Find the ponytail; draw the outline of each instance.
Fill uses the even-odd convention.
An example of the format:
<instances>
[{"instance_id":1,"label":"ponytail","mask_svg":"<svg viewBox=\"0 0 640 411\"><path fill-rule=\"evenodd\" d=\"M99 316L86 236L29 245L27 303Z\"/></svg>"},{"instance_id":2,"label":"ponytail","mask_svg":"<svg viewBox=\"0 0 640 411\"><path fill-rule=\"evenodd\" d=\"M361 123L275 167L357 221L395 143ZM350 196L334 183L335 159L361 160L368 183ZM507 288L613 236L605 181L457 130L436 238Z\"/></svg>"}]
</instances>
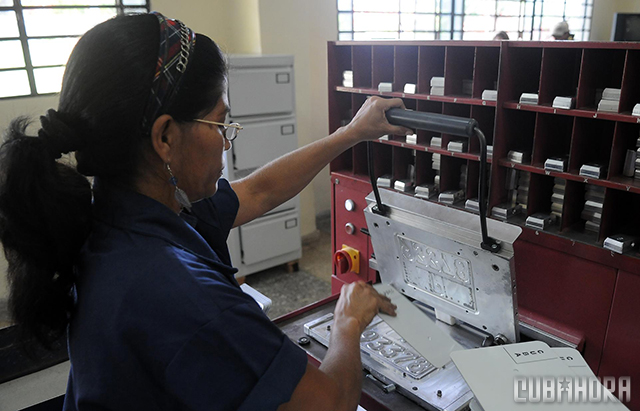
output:
<instances>
[{"instance_id":1,"label":"ponytail","mask_svg":"<svg viewBox=\"0 0 640 411\"><path fill-rule=\"evenodd\" d=\"M61 154L80 148L75 146L81 140L66 126L55 111L51 110L41 119L43 127L35 138L25 134L29 121L25 118L18 118L11 123L0 150L0 237L8 263L8 276L10 289L9 310L15 322L20 324L24 331L34 336L47 348L64 334L73 305L72 291L74 280L73 265L90 230L91 187L87 179L70 166L56 160Z\"/></svg>"}]
</instances>

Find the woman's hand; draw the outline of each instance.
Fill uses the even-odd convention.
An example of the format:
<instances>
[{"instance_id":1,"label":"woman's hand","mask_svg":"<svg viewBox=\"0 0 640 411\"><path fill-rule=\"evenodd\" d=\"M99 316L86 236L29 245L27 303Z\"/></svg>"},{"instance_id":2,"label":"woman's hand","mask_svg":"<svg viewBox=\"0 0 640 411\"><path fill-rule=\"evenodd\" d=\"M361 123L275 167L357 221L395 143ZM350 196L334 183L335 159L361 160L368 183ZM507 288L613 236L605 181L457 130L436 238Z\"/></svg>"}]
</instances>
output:
<instances>
[{"instance_id":1,"label":"woman's hand","mask_svg":"<svg viewBox=\"0 0 640 411\"><path fill-rule=\"evenodd\" d=\"M371 285L360 281L343 286L334 313L334 322L332 327L329 347L320 367L316 368L310 364L288 403L281 405L277 411L290 411L303 409L308 411L323 410L343 411L356 409L361 392L363 378L360 347L361 334L379 311L395 316L395 307L386 296L377 293Z\"/></svg>"},{"instance_id":2,"label":"woman's hand","mask_svg":"<svg viewBox=\"0 0 640 411\"><path fill-rule=\"evenodd\" d=\"M334 320L336 325L353 323L357 324L360 335L370 323L378 312L383 312L390 315L395 316L395 312L396 306L392 304L388 297L380 294L370 285L361 281L343 285L334 313Z\"/></svg>"},{"instance_id":3,"label":"woman's hand","mask_svg":"<svg viewBox=\"0 0 640 411\"><path fill-rule=\"evenodd\" d=\"M411 130L404 127L391 125L386 119L385 112L391 108L405 108L403 101L400 98L386 99L376 96L370 96L359 110L351 121L346 127L346 131L358 141L372 140L388 134L393 135L406 135L415 133Z\"/></svg>"}]
</instances>

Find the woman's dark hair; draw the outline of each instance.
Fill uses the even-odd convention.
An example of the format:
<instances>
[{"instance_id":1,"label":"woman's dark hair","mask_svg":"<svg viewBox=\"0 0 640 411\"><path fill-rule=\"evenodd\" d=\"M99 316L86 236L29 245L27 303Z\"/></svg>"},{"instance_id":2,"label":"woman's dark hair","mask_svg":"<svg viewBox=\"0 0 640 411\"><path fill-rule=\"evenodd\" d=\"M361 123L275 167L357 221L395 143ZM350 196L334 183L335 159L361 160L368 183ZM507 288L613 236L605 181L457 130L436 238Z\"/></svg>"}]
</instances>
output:
<instances>
[{"instance_id":1,"label":"woman's dark hair","mask_svg":"<svg viewBox=\"0 0 640 411\"><path fill-rule=\"evenodd\" d=\"M159 22L155 15L118 16L93 28L79 40L71 55L65 71L58 111L51 110L41 118L42 126L37 137L27 136L28 118L18 118L11 123L0 150L0 236L9 265L8 274L10 287L9 308L14 321L47 347L64 334L73 306L74 264L91 229L91 186L85 176L95 176L121 186L132 187L142 165L145 152L151 145L149 136L142 126L142 116L150 93L159 47ZM174 102L163 110L180 122L187 122L208 113L218 103L226 84L226 63L217 45L206 36L197 33L195 46ZM56 160L61 154L76 151L77 167Z\"/></svg>"}]
</instances>

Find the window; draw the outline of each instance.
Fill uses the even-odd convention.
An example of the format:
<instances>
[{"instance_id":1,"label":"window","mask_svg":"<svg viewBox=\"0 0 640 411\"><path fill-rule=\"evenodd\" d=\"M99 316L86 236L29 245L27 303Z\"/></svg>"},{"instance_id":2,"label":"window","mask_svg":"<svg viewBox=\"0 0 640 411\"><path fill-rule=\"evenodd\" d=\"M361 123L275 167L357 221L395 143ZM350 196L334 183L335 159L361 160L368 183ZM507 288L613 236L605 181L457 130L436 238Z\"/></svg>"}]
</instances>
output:
<instances>
[{"instance_id":1,"label":"window","mask_svg":"<svg viewBox=\"0 0 640 411\"><path fill-rule=\"evenodd\" d=\"M117 15L149 12L149 0L0 0L0 84L0 98L32 96L59 92L66 62L73 48L81 35L96 25Z\"/></svg>"},{"instance_id":2,"label":"window","mask_svg":"<svg viewBox=\"0 0 640 411\"><path fill-rule=\"evenodd\" d=\"M371 40L378 39L423 40L439 39L470 40L490 40L497 31L506 31L511 39L544 40L549 38L556 24L564 20L568 22L570 29L576 40L589 40L593 0L337 0L338 9L339 40Z\"/></svg>"}]
</instances>

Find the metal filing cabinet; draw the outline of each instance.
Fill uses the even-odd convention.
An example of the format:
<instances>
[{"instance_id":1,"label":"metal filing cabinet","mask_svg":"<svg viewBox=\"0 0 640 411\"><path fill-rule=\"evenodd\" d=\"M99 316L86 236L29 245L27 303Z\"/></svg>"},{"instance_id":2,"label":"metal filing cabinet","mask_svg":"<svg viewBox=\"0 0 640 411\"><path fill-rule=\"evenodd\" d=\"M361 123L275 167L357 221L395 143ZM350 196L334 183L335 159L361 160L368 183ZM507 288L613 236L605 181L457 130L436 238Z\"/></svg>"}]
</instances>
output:
<instances>
[{"instance_id":1,"label":"metal filing cabinet","mask_svg":"<svg viewBox=\"0 0 640 411\"><path fill-rule=\"evenodd\" d=\"M295 113L293 56L285 55L264 56L229 56L229 100L231 108L228 121L240 123L244 128L230 151L226 153L227 161L225 177L232 181L245 177L258 168L298 147L296 119ZM299 259L301 255L300 220L300 200L296 196L263 216L230 232L228 244L233 263L239 270L237 276L243 276Z\"/></svg>"}]
</instances>

